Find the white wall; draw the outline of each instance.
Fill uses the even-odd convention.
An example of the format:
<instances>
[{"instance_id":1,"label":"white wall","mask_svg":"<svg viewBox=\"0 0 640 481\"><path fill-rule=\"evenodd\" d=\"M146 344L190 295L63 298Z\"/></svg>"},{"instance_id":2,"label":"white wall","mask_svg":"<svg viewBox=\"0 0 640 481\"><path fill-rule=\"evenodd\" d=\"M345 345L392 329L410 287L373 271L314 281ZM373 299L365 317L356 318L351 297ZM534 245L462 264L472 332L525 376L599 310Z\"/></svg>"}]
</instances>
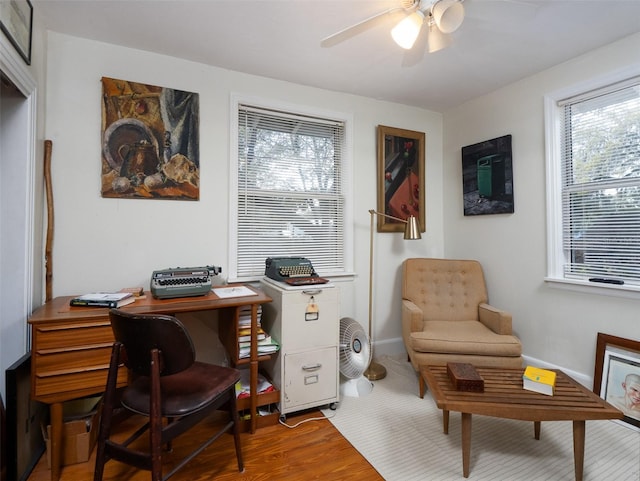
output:
<instances>
[{"instance_id":1,"label":"white wall","mask_svg":"<svg viewBox=\"0 0 640 481\"><path fill-rule=\"evenodd\" d=\"M640 299L627 299L559 290L545 284L546 262L545 148L543 98L545 94L640 62L640 35L635 35L469 102L444 114L444 146L443 150L445 255L451 258L476 258L482 262L487 278L491 304L512 311L516 334L522 339L525 355L589 376L593 375L597 331L628 338L640 339L638 319ZM497 137L512 134L515 208L515 214L463 216L461 147Z\"/></svg>"},{"instance_id":2,"label":"white wall","mask_svg":"<svg viewBox=\"0 0 640 481\"><path fill-rule=\"evenodd\" d=\"M132 285L148 286L151 272L159 268L208 264L220 265L228 271L228 251L227 226L230 221L228 210L229 123L230 95L235 93L353 115L353 157L355 162L353 186L355 230L355 278L353 282L341 282L341 315L353 317L366 326L368 309L369 231L369 209L376 207L376 125L380 124L426 132L426 173L427 233L421 241L403 242L401 235L384 233L376 235L375 339L400 339L399 267L404 257L430 255L437 256L443 253L442 207L442 115L430 111L252 76L146 52L90 41L50 32L48 37L46 126L44 137L53 141L52 171L55 208L55 233L53 259L53 296L69 295L95 290L113 290ZM197 202L157 200L102 199L100 193L101 81L104 76L200 93L200 160L201 199Z\"/></svg>"},{"instance_id":3,"label":"white wall","mask_svg":"<svg viewBox=\"0 0 640 481\"><path fill-rule=\"evenodd\" d=\"M44 59L42 51L42 27L36 16L33 24L31 66L25 63L4 33L0 32L0 70L17 89L3 86L0 90L0 281L0 394L5 400L5 371L29 350L29 331L26 320L42 295L42 207L42 190L40 186L42 177L42 144L36 141L39 124L37 120L41 107L38 83L44 69Z\"/></svg>"}]
</instances>

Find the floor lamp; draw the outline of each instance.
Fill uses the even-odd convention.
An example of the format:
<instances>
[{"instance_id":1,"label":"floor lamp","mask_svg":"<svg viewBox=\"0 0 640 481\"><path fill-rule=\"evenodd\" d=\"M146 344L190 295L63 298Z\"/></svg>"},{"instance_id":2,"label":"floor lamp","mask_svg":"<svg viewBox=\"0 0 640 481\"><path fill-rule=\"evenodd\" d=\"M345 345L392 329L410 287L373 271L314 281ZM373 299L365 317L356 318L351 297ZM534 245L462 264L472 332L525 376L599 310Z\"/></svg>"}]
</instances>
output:
<instances>
[{"instance_id":1,"label":"floor lamp","mask_svg":"<svg viewBox=\"0 0 640 481\"><path fill-rule=\"evenodd\" d=\"M401 222L405 224L404 237L405 240L416 240L421 238L419 225L416 217L411 215L405 220L382 213L371 209L369 212L371 216L370 235L370 260L369 283L369 302L368 311L369 333L369 338L372 345L372 353L373 351L372 324L372 302L373 280L373 255L374 233L374 220L375 216L383 216ZM373 354L372 360L364 375L368 380L378 380L386 377L386 369L380 364L373 361Z\"/></svg>"}]
</instances>

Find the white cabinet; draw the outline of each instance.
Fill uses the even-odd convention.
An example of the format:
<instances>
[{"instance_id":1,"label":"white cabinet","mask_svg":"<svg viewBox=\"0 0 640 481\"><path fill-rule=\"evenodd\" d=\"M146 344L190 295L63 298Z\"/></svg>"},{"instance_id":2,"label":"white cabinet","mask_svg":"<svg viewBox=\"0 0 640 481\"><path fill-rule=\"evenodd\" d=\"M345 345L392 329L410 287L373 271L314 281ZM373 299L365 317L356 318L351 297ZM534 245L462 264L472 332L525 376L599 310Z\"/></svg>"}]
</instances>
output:
<instances>
[{"instance_id":1,"label":"white cabinet","mask_svg":"<svg viewBox=\"0 0 640 481\"><path fill-rule=\"evenodd\" d=\"M280 343L280 352L264 363L265 369L275 385L280 391L280 415L310 408L339 402L339 290L331 284L292 287L269 279L264 279L261 283L261 288L273 301L263 306L262 319L262 326L270 335Z\"/></svg>"}]
</instances>

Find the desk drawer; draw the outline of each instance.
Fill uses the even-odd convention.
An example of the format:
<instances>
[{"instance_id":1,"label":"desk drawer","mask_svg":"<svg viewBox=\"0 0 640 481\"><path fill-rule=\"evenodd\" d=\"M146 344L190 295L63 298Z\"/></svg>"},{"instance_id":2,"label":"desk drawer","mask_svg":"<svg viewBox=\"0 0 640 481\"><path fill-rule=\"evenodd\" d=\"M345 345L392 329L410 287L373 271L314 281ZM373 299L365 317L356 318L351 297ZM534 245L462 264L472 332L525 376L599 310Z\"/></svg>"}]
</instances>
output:
<instances>
[{"instance_id":1,"label":"desk drawer","mask_svg":"<svg viewBox=\"0 0 640 481\"><path fill-rule=\"evenodd\" d=\"M37 373L35 380L35 388L34 397L38 399L47 399L47 396L52 396L70 399L84 395L99 393L103 392L105 388L108 371L108 363L107 365L87 367L64 371L60 370L54 373ZM118 381L118 386L125 386L127 382L127 370L123 367L119 370ZM78 393L71 396L65 396L65 393Z\"/></svg>"},{"instance_id":2,"label":"desk drawer","mask_svg":"<svg viewBox=\"0 0 640 481\"><path fill-rule=\"evenodd\" d=\"M104 391L114 337L108 318L100 319L82 319L71 321L38 325L33 329L32 370L36 375L32 377L33 398L44 401L50 401L54 398L72 398ZM125 385L127 380L127 371L123 366L119 371L118 385Z\"/></svg>"},{"instance_id":3,"label":"desk drawer","mask_svg":"<svg viewBox=\"0 0 640 481\"><path fill-rule=\"evenodd\" d=\"M49 375L59 372L65 372L71 370L81 371L94 369L97 366L108 367L112 349L112 343L90 346L63 351L57 350L44 351L40 349L32 355L32 362L38 373Z\"/></svg>"},{"instance_id":4,"label":"desk drawer","mask_svg":"<svg viewBox=\"0 0 640 481\"><path fill-rule=\"evenodd\" d=\"M81 322L37 326L34 331L34 335L37 339L36 345L39 351L62 349L68 350L78 347L83 348L89 345L101 344L114 342L114 336L108 319L97 321L79 321Z\"/></svg>"}]
</instances>

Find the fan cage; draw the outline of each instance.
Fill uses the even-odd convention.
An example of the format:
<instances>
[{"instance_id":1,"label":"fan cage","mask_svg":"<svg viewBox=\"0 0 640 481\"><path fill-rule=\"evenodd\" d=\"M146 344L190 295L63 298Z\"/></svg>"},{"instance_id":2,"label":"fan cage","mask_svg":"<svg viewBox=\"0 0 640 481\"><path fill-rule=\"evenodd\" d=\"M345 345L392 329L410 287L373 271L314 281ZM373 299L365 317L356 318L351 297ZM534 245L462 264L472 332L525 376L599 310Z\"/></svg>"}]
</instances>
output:
<instances>
[{"instance_id":1,"label":"fan cage","mask_svg":"<svg viewBox=\"0 0 640 481\"><path fill-rule=\"evenodd\" d=\"M360 377L368 367L371 361L372 352L370 342L368 336L360 324L352 318L342 318L340 321L340 371L343 376L350 379L354 379Z\"/></svg>"}]
</instances>

